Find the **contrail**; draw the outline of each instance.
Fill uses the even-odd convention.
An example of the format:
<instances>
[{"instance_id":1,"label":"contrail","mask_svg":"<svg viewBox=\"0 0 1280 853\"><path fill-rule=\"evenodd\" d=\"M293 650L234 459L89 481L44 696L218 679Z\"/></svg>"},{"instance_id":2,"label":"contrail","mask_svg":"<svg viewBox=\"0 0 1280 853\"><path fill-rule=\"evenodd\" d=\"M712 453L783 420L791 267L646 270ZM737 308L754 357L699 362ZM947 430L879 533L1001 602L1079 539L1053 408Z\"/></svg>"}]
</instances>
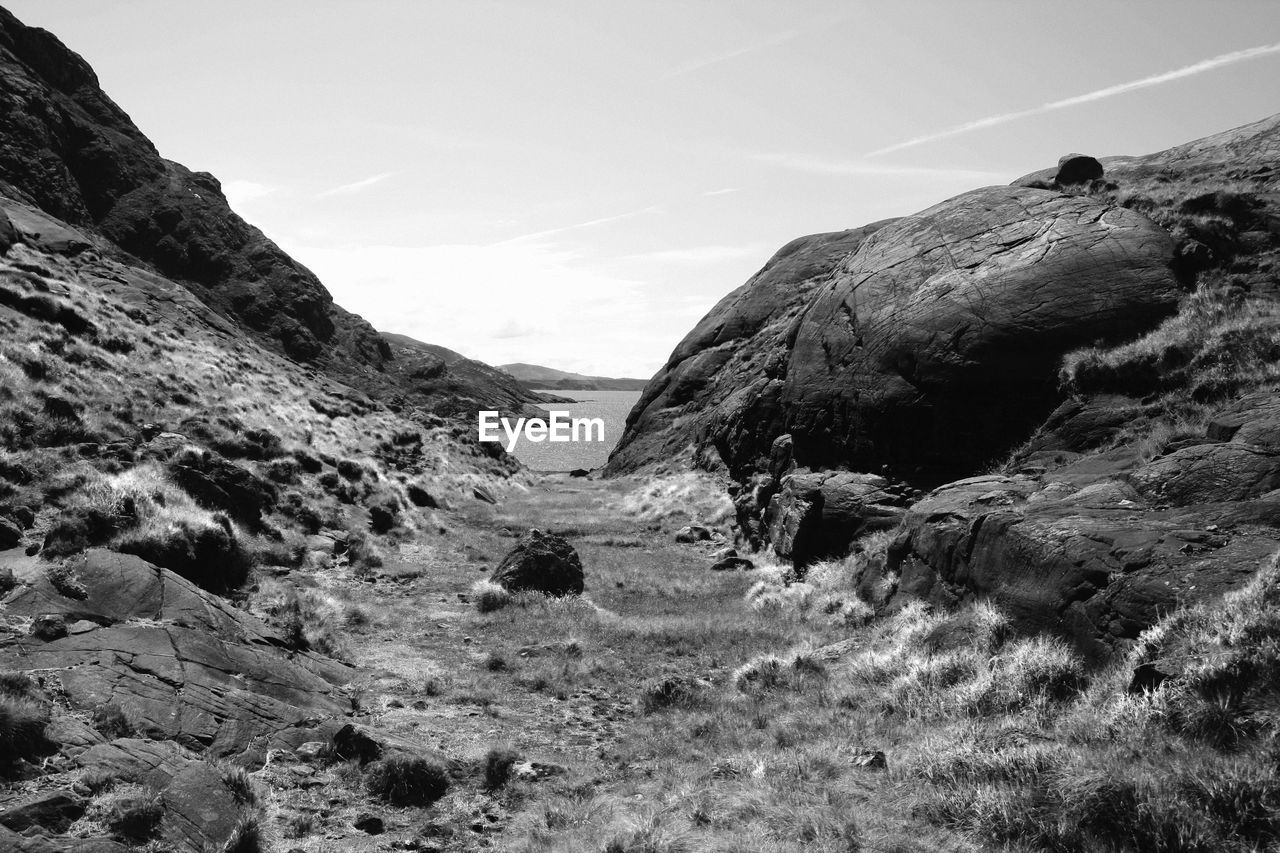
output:
<instances>
[{"instance_id":1,"label":"contrail","mask_svg":"<svg viewBox=\"0 0 1280 853\"><path fill-rule=\"evenodd\" d=\"M1222 54L1181 68L1104 88L1076 96L1043 104L1034 108L995 115L969 122L941 131L916 137L870 152L866 156L875 156L966 133L975 130L1004 124L1019 119L1107 98L1132 91L1162 84L1199 74L1225 66L1280 52L1280 42Z\"/></svg>"}]
</instances>

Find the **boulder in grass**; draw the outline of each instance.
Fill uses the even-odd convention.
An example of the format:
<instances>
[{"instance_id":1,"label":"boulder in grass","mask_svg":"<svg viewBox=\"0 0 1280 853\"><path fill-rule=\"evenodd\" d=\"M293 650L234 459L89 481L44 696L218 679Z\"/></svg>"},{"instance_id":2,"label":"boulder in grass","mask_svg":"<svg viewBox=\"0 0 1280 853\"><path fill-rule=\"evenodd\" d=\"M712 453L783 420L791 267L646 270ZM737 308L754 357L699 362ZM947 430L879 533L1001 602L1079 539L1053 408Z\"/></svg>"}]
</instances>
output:
<instances>
[{"instance_id":1,"label":"boulder in grass","mask_svg":"<svg viewBox=\"0 0 1280 853\"><path fill-rule=\"evenodd\" d=\"M584 588L584 574L580 559L573 547L562 536L533 529L522 537L517 545L501 562L490 577L491 581L511 591L535 591L558 596L582 593Z\"/></svg>"}]
</instances>

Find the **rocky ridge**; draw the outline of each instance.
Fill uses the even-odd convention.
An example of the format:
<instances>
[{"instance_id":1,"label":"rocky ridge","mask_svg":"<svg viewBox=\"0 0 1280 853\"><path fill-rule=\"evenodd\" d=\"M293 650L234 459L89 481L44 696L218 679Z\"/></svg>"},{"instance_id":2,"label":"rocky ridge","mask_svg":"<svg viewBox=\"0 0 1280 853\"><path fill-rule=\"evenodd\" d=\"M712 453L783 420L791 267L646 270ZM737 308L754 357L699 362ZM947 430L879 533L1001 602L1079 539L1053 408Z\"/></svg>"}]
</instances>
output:
<instances>
[{"instance_id":1,"label":"rocky ridge","mask_svg":"<svg viewBox=\"0 0 1280 853\"><path fill-rule=\"evenodd\" d=\"M1144 157L1064 156L1058 165L1001 187L976 189L904 219L795 241L697 324L645 391L608 466L613 474L662 468L670 458L729 474L742 538L798 565L842 556L873 532L890 537L885 560L860 589L882 611L917 597L951 606L975 597L994 599L1027 631L1047 630L1070 638L1095 660L1124 647L1169 608L1239 585L1278 544L1280 465L1269 445L1274 391L1280 200L1276 185L1280 116Z\"/></svg>"}]
</instances>

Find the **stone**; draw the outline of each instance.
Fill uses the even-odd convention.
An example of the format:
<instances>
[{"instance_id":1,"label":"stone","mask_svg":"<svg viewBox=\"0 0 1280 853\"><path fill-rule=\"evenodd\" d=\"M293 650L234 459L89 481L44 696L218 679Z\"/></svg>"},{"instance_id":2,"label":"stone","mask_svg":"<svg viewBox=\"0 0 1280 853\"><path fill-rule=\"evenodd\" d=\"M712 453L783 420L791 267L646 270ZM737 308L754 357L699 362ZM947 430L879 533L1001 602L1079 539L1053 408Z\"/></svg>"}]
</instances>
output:
<instances>
[{"instance_id":1,"label":"stone","mask_svg":"<svg viewBox=\"0 0 1280 853\"><path fill-rule=\"evenodd\" d=\"M1066 638L1087 658L1099 662L1126 648L1142 631L1189 599L1218 595L1250 578L1265 559L1280 548L1280 494L1233 502L1154 508L1142 502L1126 481L1126 463L1116 460L1108 476L1093 458L1075 464L1089 469L1082 486L1068 484L1076 475L1071 464L1053 473L1054 482L1044 483L1033 477L981 476L938 488L906 512L901 533L890 548L884 572L898 580L884 598L883 577L867 576L854 581L861 594L875 606L893 608L918 598L946 608L972 599L989 599L1008 616L1015 632L1047 633Z\"/></svg>"},{"instance_id":2,"label":"stone","mask_svg":"<svg viewBox=\"0 0 1280 853\"><path fill-rule=\"evenodd\" d=\"M48 642L67 636L69 627L61 614L43 614L36 617L32 622L29 633L37 639Z\"/></svg>"},{"instance_id":3,"label":"stone","mask_svg":"<svg viewBox=\"0 0 1280 853\"><path fill-rule=\"evenodd\" d=\"M369 835L381 835L385 830L385 825L382 818L366 813L360 813L353 822L353 827Z\"/></svg>"},{"instance_id":4,"label":"stone","mask_svg":"<svg viewBox=\"0 0 1280 853\"><path fill-rule=\"evenodd\" d=\"M712 531L708 528L702 525L688 525L680 529L675 535L675 541L679 543L694 543L711 540L712 536Z\"/></svg>"},{"instance_id":5,"label":"stone","mask_svg":"<svg viewBox=\"0 0 1280 853\"><path fill-rule=\"evenodd\" d=\"M1075 185L1085 183L1103 178L1104 169L1101 163L1094 157L1076 153L1063 155L1059 160L1054 182L1061 186Z\"/></svg>"},{"instance_id":6,"label":"stone","mask_svg":"<svg viewBox=\"0 0 1280 853\"><path fill-rule=\"evenodd\" d=\"M734 556L730 556L718 560L711 565L711 571L751 570L755 568L754 563L750 560L745 558Z\"/></svg>"},{"instance_id":7,"label":"stone","mask_svg":"<svg viewBox=\"0 0 1280 853\"><path fill-rule=\"evenodd\" d=\"M473 486L472 493L473 497L483 502L490 504L496 504L498 501L491 491L485 487L477 484Z\"/></svg>"},{"instance_id":8,"label":"stone","mask_svg":"<svg viewBox=\"0 0 1280 853\"><path fill-rule=\"evenodd\" d=\"M253 526L260 524L262 513L275 507L278 495L276 487L267 480L211 451L186 451L174 457L169 463L168 472L174 481L205 506L226 512L233 517Z\"/></svg>"},{"instance_id":9,"label":"stone","mask_svg":"<svg viewBox=\"0 0 1280 853\"><path fill-rule=\"evenodd\" d=\"M591 470L580 468L574 468L569 473L570 478L585 478L589 476Z\"/></svg>"},{"instance_id":10,"label":"stone","mask_svg":"<svg viewBox=\"0 0 1280 853\"><path fill-rule=\"evenodd\" d=\"M16 506L11 511L10 516L23 530L27 530L31 529L35 522L36 514L32 509L26 506Z\"/></svg>"},{"instance_id":11,"label":"stone","mask_svg":"<svg viewBox=\"0 0 1280 853\"><path fill-rule=\"evenodd\" d=\"M241 817L242 809L214 766L204 761L196 761L189 764L174 775L162 792L164 810L157 835L177 851L203 851L211 848L217 849L230 838Z\"/></svg>"},{"instance_id":12,"label":"stone","mask_svg":"<svg viewBox=\"0 0 1280 853\"><path fill-rule=\"evenodd\" d=\"M321 760L328 754L329 746L323 742L319 741L310 741L297 746L294 750L295 756L304 761L311 762L315 762Z\"/></svg>"},{"instance_id":13,"label":"stone","mask_svg":"<svg viewBox=\"0 0 1280 853\"><path fill-rule=\"evenodd\" d=\"M14 548L21 544L23 536L22 530L15 524L6 519L0 518L0 550L5 550Z\"/></svg>"},{"instance_id":14,"label":"stone","mask_svg":"<svg viewBox=\"0 0 1280 853\"><path fill-rule=\"evenodd\" d=\"M1087 197L1073 197L1014 187L988 187L961 195L879 230L846 259L813 298L797 327L780 400L797 463L811 467L884 467L912 483L934 484L966 475L1030 431L1059 405L1058 364L1064 352L1099 341L1119 341L1147 331L1176 310L1181 289L1170 268L1175 243L1168 233L1141 214Z\"/></svg>"},{"instance_id":15,"label":"stone","mask_svg":"<svg viewBox=\"0 0 1280 853\"><path fill-rule=\"evenodd\" d=\"M383 750L382 745L363 730L351 724L346 724L333 735L331 744L333 756L341 760L357 760L362 766L381 757Z\"/></svg>"},{"instance_id":16,"label":"stone","mask_svg":"<svg viewBox=\"0 0 1280 853\"><path fill-rule=\"evenodd\" d=\"M855 755L852 760L854 766L866 769L879 770L887 769L887 759L884 751L874 750L863 750Z\"/></svg>"},{"instance_id":17,"label":"stone","mask_svg":"<svg viewBox=\"0 0 1280 853\"><path fill-rule=\"evenodd\" d=\"M880 475L835 471L816 472L800 469L783 477L776 493L770 500L763 519L775 553L782 559L790 560L799 568L820 560L845 556L857 538L866 534L897 527L904 514L902 497L890 491L890 482Z\"/></svg>"},{"instance_id":18,"label":"stone","mask_svg":"<svg viewBox=\"0 0 1280 853\"><path fill-rule=\"evenodd\" d=\"M532 529L520 539L515 548L507 554L491 574L490 581L512 591L530 590L558 596L583 593L584 586L584 573L579 556L563 536Z\"/></svg>"},{"instance_id":19,"label":"stone","mask_svg":"<svg viewBox=\"0 0 1280 853\"><path fill-rule=\"evenodd\" d=\"M410 484L406 490L407 496L414 505L419 507L434 508L446 508L438 498L421 485L415 484Z\"/></svg>"},{"instance_id":20,"label":"stone","mask_svg":"<svg viewBox=\"0 0 1280 853\"><path fill-rule=\"evenodd\" d=\"M21 833L32 828L41 828L57 833L65 832L69 826L83 815L86 809L85 799L69 791L61 790L49 790L23 797L16 802L7 803L0 807L0 824L10 830Z\"/></svg>"},{"instance_id":21,"label":"stone","mask_svg":"<svg viewBox=\"0 0 1280 853\"><path fill-rule=\"evenodd\" d=\"M860 228L805 236L787 243L746 283L722 299L679 343L666 364L646 386L607 465L607 473L626 473L657 462L683 461L693 455L707 467L726 466L733 477L744 477L779 434L785 432L779 396L795 324L812 298L841 260L856 250L865 239L892 220L887 220Z\"/></svg>"},{"instance_id":22,"label":"stone","mask_svg":"<svg viewBox=\"0 0 1280 853\"><path fill-rule=\"evenodd\" d=\"M352 668L310 652L289 651L286 640L255 618L179 576L132 556L94 550L72 561L71 568L86 592L80 599L62 596L43 572L10 595L5 604L11 616L59 615L65 622L91 621L103 627L45 642L18 635L0 639L0 670L60 670L66 700L73 709L89 712L110 701L123 705L136 731L150 736L169 738L193 750L215 756L240 755L255 738L269 744L278 739L314 735L326 719L340 718L350 705L339 686L351 680Z\"/></svg>"}]
</instances>

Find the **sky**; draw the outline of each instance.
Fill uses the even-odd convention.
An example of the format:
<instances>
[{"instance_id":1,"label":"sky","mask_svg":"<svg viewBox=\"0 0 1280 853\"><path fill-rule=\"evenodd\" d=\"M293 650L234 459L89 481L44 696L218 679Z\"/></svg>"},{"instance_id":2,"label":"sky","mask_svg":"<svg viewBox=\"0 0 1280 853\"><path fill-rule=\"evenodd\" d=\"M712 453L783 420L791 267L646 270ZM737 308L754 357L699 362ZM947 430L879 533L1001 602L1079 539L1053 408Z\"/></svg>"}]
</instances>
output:
<instances>
[{"instance_id":1,"label":"sky","mask_svg":"<svg viewBox=\"0 0 1280 853\"><path fill-rule=\"evenodd\" d=\"M1004 182L1055 163L1064 152L1141 155L1280 112L1280 2L969 0L866 2L811 0L220 0L0 0L24 22L51 30L94 65L104 88L169 159L217 175L234 209L319 275L339 303L384 329L446 346L490 363L528 362L595 375L648 377L703 315L792 238L914 212L969 189Z\"/></svg>"}]
</instances>

